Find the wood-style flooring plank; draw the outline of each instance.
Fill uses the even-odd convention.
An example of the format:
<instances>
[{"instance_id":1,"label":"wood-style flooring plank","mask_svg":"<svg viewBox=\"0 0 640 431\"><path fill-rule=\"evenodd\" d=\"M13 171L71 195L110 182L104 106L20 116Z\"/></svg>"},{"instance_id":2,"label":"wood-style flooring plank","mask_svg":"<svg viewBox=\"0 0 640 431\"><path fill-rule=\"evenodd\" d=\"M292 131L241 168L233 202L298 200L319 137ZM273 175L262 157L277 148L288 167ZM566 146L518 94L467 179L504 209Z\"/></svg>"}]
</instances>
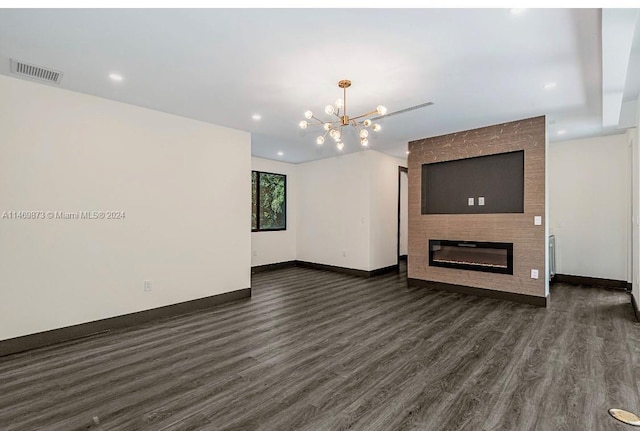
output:
<instances>
[{"instance_id":1,"label":"wood-style flooring plank","mask_svg":"<svg viewBox=\"0 0 640 431\"><path fill-rule=\"evenodd\" d=\"M558 284L551 288L551 306L546 309L492 299L407 287L404 264L400 273L366 279L307 268L290 268L253 275L251 298L180 316L0 358L0 431L65 430L124 431L213 430L368 430L447 430L625 430L625 426L608 416L610 406L640 411L640 324L635 320L627 293L610 289Z\"/></svg>"}]
</instances>

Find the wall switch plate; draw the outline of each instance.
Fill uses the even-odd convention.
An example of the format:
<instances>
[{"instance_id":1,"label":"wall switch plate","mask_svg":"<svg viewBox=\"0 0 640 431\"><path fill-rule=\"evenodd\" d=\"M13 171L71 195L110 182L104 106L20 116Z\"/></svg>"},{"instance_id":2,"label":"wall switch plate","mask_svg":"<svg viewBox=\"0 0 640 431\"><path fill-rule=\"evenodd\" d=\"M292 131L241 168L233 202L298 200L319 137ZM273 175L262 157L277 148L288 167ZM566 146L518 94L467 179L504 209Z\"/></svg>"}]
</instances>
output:
<instances>
[{"instance_id":1,"label":"wall switch plate","mask_svg":"<svg viewBox=\"0 0 640 431\"><path fill-rule=\"evenodd\" d=\"M538 279L539 277L539 273L537 269L531 269L531 278L534 279Z\"/></svg>"},{"instance_id":2,"label":"wall switch plate","mask_svg":"<svg viewBox=\"0 0 640 431\"><path fill-rule=\"evenodd\" d=\"M485 198L483 197L478 197L478 205L480 206L484 206L485 204Z\"/></svg>"},{"instance_id":3,"label":"wall switch plate","mask_svg":"<svg viewBox=\"0 0 640 431\"><path fill-rule=\"evenodd\" d=\"M145 280L144 283L144 291L146 291L147 292L152 290L151 285L151 281L149 280Z\"/></svg>"},{"instance_id":4,"label":"wall switch plate","mask_svg":"<svg viewBox=\"0 0 640 431\"><path fill-rule=\"evenodd\" d=\"M475 198L472 197L468 198L468 206L474 206L474 199Z\"/></svg>"},{"instance_id":5,"label":"wall switch plate","mask_svg":"<svg viewBox=\"0 0 640 431\"><path fill-rule=\"evenodd\" d=\"M534 216L534 225L538 225L536 226L542 225L542 217L540 216Z\"/></svg>"}]
</instances>

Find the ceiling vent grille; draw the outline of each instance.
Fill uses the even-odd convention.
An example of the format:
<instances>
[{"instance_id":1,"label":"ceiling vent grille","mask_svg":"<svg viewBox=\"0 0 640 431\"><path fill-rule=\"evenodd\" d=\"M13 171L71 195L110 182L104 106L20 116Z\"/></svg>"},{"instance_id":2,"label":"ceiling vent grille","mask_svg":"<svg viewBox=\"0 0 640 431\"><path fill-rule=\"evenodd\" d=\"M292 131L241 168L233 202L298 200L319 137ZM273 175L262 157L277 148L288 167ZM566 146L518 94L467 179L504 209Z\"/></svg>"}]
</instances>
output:
<instances>
[{"instance_id":1,"label":"ceiling vent grille","mask_svg":"<svg viewBox=\"0 0 640 431\"><path fill-rule=\"evenodd\" d=\"M371 118L371 120L375 120L384 118L408 112L419 109L425 107L433 105L433 102L427 102L425 103L407 108L397 111Z\"/></svg>"},{"instance_id":2,"label":"ceiling vent grille","mask_svg":"<svg viewBox=\"0 0 640 431\"><path fill-rule=\"evenodd\" d=\"M22 76L45 82L59 84L62 78L63 73L55 70L39 66L29 64L13 59L10 60L11 68L11 73Z\"/></svg>"}]
</instances>

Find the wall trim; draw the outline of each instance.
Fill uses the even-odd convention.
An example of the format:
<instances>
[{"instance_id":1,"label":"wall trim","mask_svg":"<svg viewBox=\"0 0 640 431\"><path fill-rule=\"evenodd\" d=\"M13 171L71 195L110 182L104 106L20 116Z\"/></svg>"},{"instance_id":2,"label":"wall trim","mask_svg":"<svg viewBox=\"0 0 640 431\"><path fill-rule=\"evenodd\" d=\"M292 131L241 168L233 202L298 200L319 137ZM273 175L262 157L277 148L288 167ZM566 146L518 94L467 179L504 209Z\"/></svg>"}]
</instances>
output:
<instances>
[{"instance_id":1,"label":"wall trim","mask_svg":"<svg viewBox=\"0 0 640 431\"><path fill-rule=\"evenodd\" d=\"M454 293L460 293L468 295L487 297L543 307L548 307L549 303L549 297L541 297L530 295L479 288L439 282L408 278L408 286L413 287L420 287L446 291Z\"/></svg>"},{"instance_id":2,"label":"wall trim","mask_svg":"<svg viewBox=\"0 0 640 431\"><path fill-rule=\"evenodd\" d=\"M553 283L558 282L578 285L593 286L598 286L621 289L629 291L631 290L631 284L626 281L582 276L559 274L555 274L553 278Z\"/></svg>"},{"instance_id":3,"label":"wall trim","mask_svg":"<svg viewBox=\"0 0 640 431\"><path fill-rule=\"evenodd\" d=\"M369 278L385 274L391 272L397 272L399 269L399 265L397 264L369 271L338 266L324 264L305 261L295 260L257 266L251 268L251 274L293 267L303 267L334 272L361 277Z\"/></svg>"},{"instance_id":4,"label":"wall trim","mask_svg":"<svg viewBox=\"0 0 640 431\"><path fill-rule=\"evenodd\" d=\"M118 329L135 326L152 321L176 316L230 302L251 297L251 288L247 288L211 296L137 312L60 328L36 333L0 341L0 357L77 339L108 332Z\"/></svg>"},{"instance_id":5,"label":"wall trim","mask_svg":"<svg viewBox=\"0 0 640 431\"><path fill-rule=\"evenodd\" d=\"M399 270L399 264L394 264L396 265L392 265L385 267L376 269L376 270L369 271L369 277L373 277L382 275L393 272L398 272Z\"/></svg>"},{"instance_id":6,"label":"wall trim","mask_svg":"<svg viewBox=\"0 0 640 431\"><path fill-rule=\"evenodd\" d=\"M634 296L632 292L630 295L631 299L631 303L633 308L636 319L640 322L640 309L639 309L637 300Z\"/></svg>"},{"instance_id":7,"label":"wall trim","mask_svg":"<svg viewBox=\"0 0 640 431\"><path fill-rule=\"evenodd\" d=\"M296 266L304 267L321 270L325 270L344 274L367 278L382 275L391 272L398 271L399 265L397 264L369 271L356 269L324 264L304 261L296 261Z\"/></svg>"},{"instance_id":8,"label":"wall trim","mask_svg":"<svg viewBox=\"0 0 640 431\"><path fill-rule=\"evenodd\" d=\"M256 266L251 267L251 274L275 270L288 268L296 266L296 260L290 260L292 261L287 261L275 263Z\"/></svg>"}]
</instances>

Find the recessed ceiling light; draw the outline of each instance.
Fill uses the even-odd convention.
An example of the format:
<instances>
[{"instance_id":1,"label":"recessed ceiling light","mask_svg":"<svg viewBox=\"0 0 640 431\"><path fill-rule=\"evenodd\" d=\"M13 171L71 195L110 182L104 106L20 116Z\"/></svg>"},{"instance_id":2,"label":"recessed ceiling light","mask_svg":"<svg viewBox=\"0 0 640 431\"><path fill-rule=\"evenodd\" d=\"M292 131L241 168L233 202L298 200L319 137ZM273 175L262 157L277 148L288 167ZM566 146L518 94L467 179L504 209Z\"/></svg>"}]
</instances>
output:
<instances>
[{"instance_id":1,"label":"recessed ceiling light","mask_svg":"<svg viewBox=\"0 0 640 431\"><path fill-rule=\"evenodd\" d=\"M276 154L279 156L283 156L285 154L281 151L280 151Z\"/></svg>"},{"instance_id":2,"label":"recessed ceiling light","mask_svg":"<svg viewBox=\"0 0 640 431\"><path fill-rule=\"evenodd\" d=\"M508 10L511 15L518 15L523 13L526 9L522 8L512 8Z\"/></svg>"},{"instance_id":3,"label":"recessed ceiling light","mask_svg":"<svg viewBox=\"0 0 640 431\"><path fill-rule=\"evenodd\" d=\"M253 116L252 114L252 119L257 121L260 120L261 120L261 115L259 114L254 114Z\"/></svg>"},{"instance_id":4,"label":"recessed ceiling light","mask_svg":"<svg viewBox=\"0 0 640 431\"><path fill-rule=\"evenodd\" d=\"M557 133L559 135L565 135L567 131L563 129L562 130L558 130Z\"/></svg>"},{"instance_id":5,"label":"recessed ceiling light","mask_svg":"<svg viewBox=\"0 0 640 431\"><path fill-rule=\"evenodd\" d=\"M552 89L556 87L557 85L557 83L555 82L549 82L545 84L544 85L544 89Z\"/></svg>"},{"instance_id":6,"label":"recessed ceiling light","mask_svg":"<svg viewBox=\"0 0 640 431\"><path fill-rule=\"evenodd\" d=\"M123 81L123 76L119 74L114 73L110 73L112 74L109 74L109 78L114 81L119 81L117 82Z\"/></svg>"}]
</instances>

